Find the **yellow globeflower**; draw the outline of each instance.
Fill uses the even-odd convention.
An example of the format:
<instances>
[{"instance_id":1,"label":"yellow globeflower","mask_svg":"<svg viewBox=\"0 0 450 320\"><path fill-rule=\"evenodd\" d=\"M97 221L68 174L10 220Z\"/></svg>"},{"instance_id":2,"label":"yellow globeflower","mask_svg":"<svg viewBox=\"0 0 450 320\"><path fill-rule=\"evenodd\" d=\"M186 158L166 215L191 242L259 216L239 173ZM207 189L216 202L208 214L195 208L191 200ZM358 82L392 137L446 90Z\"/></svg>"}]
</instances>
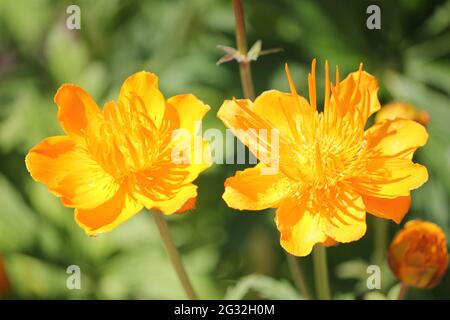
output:
<instances>
[{"instance_id":1,"label":"yellow globeflower","mask_svg":"<svg viewBox=\"0 0 450 320\"><path fill-rule=\"evenodd\" d=\"M297 93L289 72L286 68L292 94L272 90L264 92L253 102L249 100L225 100L217 115L233 133L253 150L258 146L260 162L256 167L237 172L235 176L226 180L223 198L230 207L242 210L259 210L276 207L276 223L281 235L281 244L286 251L298 256L308 255L316 243L327 245L337 242L348 242L360 239L366 232L366 211L379 217L400 222L408 210L410 203L410 191L422 185L428 177L426 168L411 161L414 150L426 143L428 135L424 127L414 121L402 119L390 120L377 124L366 130L365 126L369 116L381 108L377 98L378 84L374 77L360 69L341 81L337 69L335 84L330 83L326 64L324 112L317 111L314 59L308 79L309 89L309 102ZM269 165L260 158L272 158L271 152L276 152L280 170L274 174L266 174L261 170ZM279 136L278 146L273 145L271 137L277 132Z\"/></svg>"},{"instance_id":2,"label":"yellow globeflower","mask_svg":"<svg viewBox=\"0 0 450 320\"><path fill-rule=\"evenodd\" d=\"M375 122L380 122L387 119L392 120L396 119L396 118L413 120L420 123L426 127L430 122L430 117L428 113L423 110L419 110L414 106L410 104L406 103L398 102L392 102L382 107L377 113L375 117Z\"/></svg>"},{"instance_id":3,"label":"yellow globeflower","mask_svg":"<svg viewBox=\"0 0 450 320\"><path fill-rule=\"evenodd\" d=\"M436 286L440 281L447 269L449 260L445 235L441 228L433 223L417 220L412 220L405 224L404 228L398 233L392 242L388 251L388 262L391 269L399 280L408 285L419 288L431 288Z\"/></svg>"},{"instance_id":4,"label":"yellow globeflower","mask_svg":"<svg viewBox=\"0 0 450 320\"><path fill-rule=\"evenodd\" d=\"M158 79L156 75L146 72L139 72L128 78L122 86L117 102L109 101L101 111L89 94L79 87L71 84L64 84L55 95L55 102L58 106L58 119L66 135L49 137L30 150L26 158L26 166L34 179L45 184L53 194L61 198L62 204L75 209L75 220L90 235L109 231L130 218L144 207L160 210L165 214L171 214L183 209L190 208L197 195L197 187L192 183L200 173L210 165L207 144L203 141L205 153L203 158L196 162L175 164L172 158L172 152L182 139L191 138L181 134L176 138L172 137L174 130L184 129L195 135L194 122L202 119L209 107L192 95L188 94L175 96L166 100L158 88Z\"/></svg>"}]
</instances>

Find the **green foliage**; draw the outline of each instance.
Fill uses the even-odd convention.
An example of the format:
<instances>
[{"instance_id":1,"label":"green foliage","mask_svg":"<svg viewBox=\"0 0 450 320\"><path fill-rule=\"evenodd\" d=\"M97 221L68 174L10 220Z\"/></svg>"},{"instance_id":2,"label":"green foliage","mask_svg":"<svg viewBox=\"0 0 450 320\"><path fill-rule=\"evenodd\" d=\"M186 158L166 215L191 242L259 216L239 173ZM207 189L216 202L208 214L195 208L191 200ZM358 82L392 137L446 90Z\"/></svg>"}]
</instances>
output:
<instances>
[{"instance_id":1,"label":"green foliage","mask_svg":"<svg viewBox=\"0 0 450 320\"><path fill-rule=\"evenodd\" d=\"M71 210L66 209L41 185L32 181L24 166L25 153L43 137L61 134L52 97L61 83L72 82L84 87L100 104L116 98L121 84L128 75L144 69L157 73L160 78L160 87L167 97L175 94L192 92L212 107L203 128L215 127L225 129L214 115L224 99L242 96L237 65L233 63L215 66L222 53L215 47L219 44L235 47L233 18L230 1L186 0L163 1L107 0L88 1L22 0L1 0L0 6L0 254L4 256L12 288L9 298L169 298L184 298L183 292L164 252L150 216L143 212L113 232L91 239L75 224ZM428 166L430 178L426 185L413 193L413 207L405 220L419 218L437 222L450 236L450 127L447 123L450 119L450 1L439 0L397 1L375 1L381 7L382 29L371 31L366 28L366 7L374 1L291 0L245 0L245 6L250 45L261 39L264 48L284 48L283 52L260 57L252 66L257 93L273 88L288 90L283 65L288 61L301 93L306 93L306 77L312 57L317 57L320 70L327 58L332 65L338 64L343 74L356 69L361 61L367 70L376 75L381 86L380 97L383 103L395 100L410 102L429 112L432 118L429 143L418 152L416 160ZM277 299L299 299L291 280L271 212L239 213L227 207L221 198L224 180L242 166L216 165L199 178L200 194L196 210L185 215L170 218L171 229L200 297L237 299L252 298ZM383 289L370 293L365 286L365 266L370 263L373 250L373 224L369 219L368 233L361 241L329 249L331 282L335 297L346 299L394 298L397 287L385 264L383 268ZM73 2L81 7L81 30L69 30L65 27L66 7ZM79 265L82 272L82 290L66 290L66 268L73 264ZM450 277L446 276L440 286L430 291L410 291L411 297L446 298L450 289ZM308 281L312 283L311 261L309 257L302 259ZM389 238L399 227L390 222ZM324 74L318 69L318 79Z\"/></svg>"},{"instance_id":2,"label":"green foliage","mask_svg":"<svg viewBox=\"0 0 450 320\"><path fill-rule=\"evenodd\" d=\"M239 280L235 286L229 288L224 298L224 299L237 300L250 297L255 298L287 300L301 299L296 289L286 281L278 281L270 277L259 275L250 275Z\"/></svg>"}]
</instances>

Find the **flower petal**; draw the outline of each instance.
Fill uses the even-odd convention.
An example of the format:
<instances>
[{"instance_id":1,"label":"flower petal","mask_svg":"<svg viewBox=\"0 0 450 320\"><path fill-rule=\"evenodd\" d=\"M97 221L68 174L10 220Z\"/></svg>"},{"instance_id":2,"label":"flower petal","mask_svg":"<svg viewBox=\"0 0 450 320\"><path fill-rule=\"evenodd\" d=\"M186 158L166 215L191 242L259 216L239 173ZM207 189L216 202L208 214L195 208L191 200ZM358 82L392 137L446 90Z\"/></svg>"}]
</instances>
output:
<instances>
[{"instance_id":1,"label":"flower petal","mask_svg":"<svg viewBox=\"0 0 450 320\"><path fill-rule=\"evenodd\" d=\"M296 167L289 166L295 155L292 151L292 141L287 136L282 134L278 128L274 128L268 121L253 111L252 102L249 100L238 100L226 100L221 107L217 115L241 142L248 147L250 151L263 163L272 167L280 165L281 171L290 176L296 175ZM294 173L289 172L294 170Z\"/></svg>"},{"instance_id":2,"label":"flower petal","mask_svg":"<svg viewBox=\"0 0 450 320\"><path fill-rule=\"evenodd\" d=\"M290 191L290 182L288 178L281 173L273 175L263 175L261 169L265 168L261 163L254 167L236 172L235 176L228 178L225 182L225 192L223 198L229 207L241 210L261 210L276 206Z\"/></svg>"},{"instance_id":3,"label":"flower petal","mask_svg":"<svg viewBox=\"0 0 450 320\"><path fill-rule=\"evenodd\" d=\"M196 202L197 198L195 197L187 200L182 206L182 207L177 210L176 213L180 213L181 214L191 210L195 209L196 205Z\"/></svg>"},{"instance_id":4,"label":"flower petal","mask_svg":"<svg viewBox=\"0 0 450 320\"><path fill-rule=\"evenodd\" d=\"M191 165L175 165L169 162L164 165L159 166L157 170L151 169L136 174L136 184L133 193L134 197L142 203L146 207L150 209L154 208L159 210L166 214L172 214L181 209L188 200L197 196L197 186L185 182L193 173L186 169Z\"/></svg>"},{"instance_id":5,"label":"flower petal","mask_svg":"<svg viewBox=\"0 0 450 320\"><path fill-rule=\"evenodd\" d=\"M404 196L391 199L373 197L364 195L363 198L364 203L368 212L380 218L388 219L392 220L399 224L410 208L411 196Z\"/></svg>"},{"instance_id":6,"label":"flower petal","mask_svg":"<svg viewBox=\"0 0 450 320\"><path fill-rule=\"evenodd\" d=\"M407 159L397 158L374 158L369 161L366 168L366 171L359 176L349 180L354 188L361 194L371 196L383 198L396 198L400 196L409 196L411 190L418 188L428 180L428 173L426 168L420 164L416 164Z\"/></svg>"},{"instance_id":7,"label":"flower petal","mask_svg":"<svg viewBox=\"0 0 450 320\"><path fill-rule=\"evenodd\" d=\"M77 146L71 137L63 136L56 136L47 138L30 150L25 160L27 168L33 178L38 181L43 183L56 195L60 197L65 206L83 208L93 208L113 197L119 188L113 177L103 170L96 161L93 160L83 147Z\"/></svg>"},{"instance_id":8,"label":"flower petal","mask_svg":"<svg viewBox=\"0 0 450 320\"><path fill-rule=\"evenodd\" d=\"M94 118L99 112L99 107L88 93L87 93L81 88L75 85L69 84L65 84L59 88L54 98L55 103L58 105L58 118L61 125L64 130L68 135L83 136L88 125L90 119Z\"/></svg>"},{"instance_id":9,"label":"flower petal","mask_svg":"<svg viewBox=\"0 0 450 320\"><path fill-rule=\"evenodd\" d=\"M269 123L260 117L252 111L252 101L245 99L228 100L224 101L217 114L218 117L224 122L225 126L231 130L233 134L237 136L239 140L247 146L257 146L259 141L257 131L254 135L248 134L248 130L253 130L266 129L268 132L272 128Z\"/></svg>"},{"instance_id":10,"label":"flower petal","mask_svg":"<svg viewBox=\"0 0 450 320\"><path fill-rule=\"evenodd\" d=\"M175 213L181 213L186 210L185 206L186 202L191 201L192 205L192 199L197 197L197 186L192 184L188 184L180 188L172 198L167 200L161 201L154 201L152 208L160 211L167 215Z\"/></svg>"},{"instance_id":11,"label":"flower petal","mask_svg":"<svg viewBox=\"0 0 450 320\"><path fill-rule=\"evenodd\" d=\"M199 176L201 172L209 168L213 163L211 155L211 150L209 144L206 140L202 140L202 147L198 154L192 154L191 157L192 161L185 169L188 173L183 183L188 183L192 182ZM191 151L196 152L196 148L194 146Z\"/></svg>"},{"instance_id":12,"label":"flower petal","mask_svg":"<svg viewBox=\"0 0 450 320\"><path fill-rule=\"evenodd\" d=\"M263 93L256 98L253 104L252 108L255 113L270 123L272 127L276 128L283 134L289 137L293 141L295 141L296 129L295 120L301 121L302 117L305 116L302 111L308 110L312 112L312 109L306 99L298 95L298 103L296 103L292 94L282 92L275 90L270 90Z\"/></svg>"},{"instance_id":13,"label":"flower petal","mask_svg":"<svg viewBox=\"0 0 450 320\"><path fill-rule=\"evenodd\" d=\"M365 103L363 98L365 92L369 92L370 103L368 116L379 110L381 106L377 96L378 92L378 82L374 76L364 71L357 71L349 74L337 87L339 96L340 106L348 108L350 106L354 106L358 109L364 107Z\"/></svg>"},{"instance_id":14,"label":"flower petal","mask_svg":"<svg viewBox=\"0 0 450 320\"><path fill-rule=\"evenodd\" d=\"M210 167L213 162L211 154L211 149L208 142L199 135L194 136L185 132L172 137L172 148L170 149L171 155L172 166L186 172L184 183L188 183L194 181L199 175L203 171Z\"/></svg>"},{"instance_id":15,"label":"flower petal","mask_svg":"<svg viewBox=\"0 0 450 320\"><path fill-rule=\"evenodd\" d=\"M159 126L165 114L165 100L163 95L158 88L158 78L155 74L143 71L141 71L129 77L122 85L119 96L119 102L129 106L130 101L137 97L139 102L143 104L149 117L154 121L155 125Z\"/></svg>"},{"instance_id":16,"label":"flower petal","mask_svg":"<svg viewBox=\"0 0 450 320\"><path fill-rule=\"evenodd\" d=\"M130 218L140 211L144 207L140 203L128 194L126 186L124 184L119 190L114 197L97 207L92 209L75 209L75 220L89 235L93 235L110 231Z\"/></svg>"},{"instance_id":17,"label":"flower petal","mask_svg":"<svg viewBox=\"0 0 450 320\"><path fill-rule=\"evenodd\" d=\"M327 241L327 237L322 230L320 213L313 213L307 210L303 210L300 203L294 198L286 198L281 203L276 213L276 221L277 227L281 234L280 237L280 244L286 251L296 256L306 256L311 253L313 246L318 243L323 243Z\"/></svg>"},{"instance_id":18,"label":"flower petal","mask_svg":"<svg viewBox=\"0 0 450 320\"><path fill-rule=\"evenodd\" d=\"M361 196L355 192L345 188L341 187L337 194L336 199L325 206L329 206L326 211L321 214L323 221L323 230L326 235L338 242L346 243L358 240L366 233L366 208Z\"/></svg>"},{"instance_id":19,"label":"flower petal","mask_svg":"<svg viewBox=\"0 0 450 320\"><path fill-rule=\"evenodd\" d=\"M204 116L210 109L210 107L191 94L183 94L172 97L167 100L167 104L171 105L177 110L180 120L180 128L185 129L195 135L195 130L194 125L198 124L202 120Z\"/></svg>"},{"instance_id":20,"label":"flower petal","mask_svg":"<svg viewBox=\"0 0 450 320\"><path fill-rule=\"evenodd\" d=\"M411 160L414 152L417 148L423 146L427 142L428 134L425 128L415 121L402 119L397 119L395 120L387 120L374 125L366 131L365 136L368 143L367 147L369 151L369 156L373 158L378 157L400 157Z\"/></svg>"}]
</instances>

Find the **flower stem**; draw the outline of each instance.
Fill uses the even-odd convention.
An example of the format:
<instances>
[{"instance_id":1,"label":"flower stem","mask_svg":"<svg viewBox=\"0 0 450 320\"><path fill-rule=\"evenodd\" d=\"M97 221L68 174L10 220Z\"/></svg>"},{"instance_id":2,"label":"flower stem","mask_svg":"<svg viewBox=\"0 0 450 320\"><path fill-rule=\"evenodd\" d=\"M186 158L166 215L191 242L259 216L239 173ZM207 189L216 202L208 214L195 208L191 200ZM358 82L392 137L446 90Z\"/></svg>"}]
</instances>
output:
<instances>
[{"instance_id":1,"label":"flower stem","mask_svg":"<svg viewBox=\"0 0 450 320\"><path fill-rule=\"evenodd\" d=\"M403 282L402 281L399 293L397 300L405 300L406 296L407 293L409 288L408 285Z\"/></svg>"},{"instance_id":2,"label":"flower stem","mask_svg":"<svg viewBox=\"0 0 450 320\"><path fill-rule=\"evenodd\" d=\"M387 248L388 229L389 225L387 220L377 218L374 222L375 237L374 242L374 254L373 259L374 263L382 267Z\"/></svg>"},{"instance_id":3,"label":"flower stem","mask_svg":"<svg viewBox=\"0 0 450 320\"><path fill-rule=\"evenodd\" d=\"M247 55L248 51L247 41L246 34L244 16L243 6L241 0L233 0L233 8L236 24L236 36L237 48L240 53L245 56ZM254 89L251 72L250 61L245 59L239 63L241 82L245 98L252 100L255 98Z\"/></svg>"},{"instance_id":4,"label":"flower stem","mask_svg":"<svg viewBox=\"0 0 450 320\"><path fill-rule=\"evenodd\" d=\"M192 286L182 262L181 257L175 245L171 236L169 228L165 219L162 214L158 213L152 212L153 217L158 228L163 244L181 283L186 293L187 297L191 300L196 300L197 296Z\"/></svg>"},{"instance_id":5,"label":"flower stem","mask_svg":"<svg viewBox=\"0 0 450 320\"><path fill-rule=\"evenodd\" d=\"M303 297L308 300L312 299L312 296L308 287L303 270L299 264L295 256L292 255L286 252L288 264L292 277L297 288Z\"/></svg>"},{"instance_id":6,"label":"flower stem","mask_svg":"<svg viewBox=\"0 0 450 320\"><path fill-rule=\"evenodd\" d=\"M319 244L315 246L313 253L314 271L316 292L318 299L323 300L330 300L331 298L329 283L327 262L326 247Z\"/></svg>"}]
</instances>

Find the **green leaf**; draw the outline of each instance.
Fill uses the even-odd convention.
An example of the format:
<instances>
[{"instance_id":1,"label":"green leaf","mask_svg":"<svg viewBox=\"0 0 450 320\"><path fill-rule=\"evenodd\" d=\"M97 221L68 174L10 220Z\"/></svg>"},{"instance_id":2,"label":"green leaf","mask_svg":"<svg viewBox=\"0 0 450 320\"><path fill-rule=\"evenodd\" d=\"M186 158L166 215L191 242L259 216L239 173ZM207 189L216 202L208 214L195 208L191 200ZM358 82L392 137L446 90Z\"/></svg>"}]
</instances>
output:
<instances>
[{"instance_id":1,"label":"green leaf","mask_svg":"<svg viewBox=\"0 0 450 320\"><path fill-rule=\"evenodd\" d=\"M66 285L67 279L70 275L66 273L67 266L60 267L30 256L21 254L10 254L5 257L5 264L9 279L15 295L21 298L36 299L56 299L64 297L88 297L90 293L90 278L81 270L81 290L69 290Z\"/></svg>"},{"instance_id":2,"label":"green leaf","mask_svg":"<svg viewBox=\"0 0 450 320\"><path fill-rule=\"evenodd\" d=\"M248 54L247 55L250 60L252 60L256 61L259 56L261 52L262 46L262 42L263 41L259 40L255 42L248 52Z\"/></svg>"},{"instance_id":3,"label":"green leaf","mask_svg":"<svg viewBox=\"0 0 450 320\"><path fill-rule=\"evenodd\" d=\"M0 19L5 25L7 29L16 41L23 54L27 55L36 55L43 39L46 31L54 13L50 8L54 5L51 0L35 0L31 1L27 0L2 0L0 3Z\"/></svg>"},{"instance_id":4,"label":"green leaf","mask_svg":"<svg viewBox=\"0 0 450 320\"><path fill-rule=\"evenodd\" d=\"M0 252L7 252L21 250L30 246L33 242L36 236L38 223L34 214L24 203L23 199L19 193L11 183L0 173L0 203L2 204L2 208L0 211Z\"/></svg>"},{"instance_id":5,"label":"green leaf","mask_svg":"<svg viewBox=\"0 0 450 320\"><path fill-rule=\"evenodd\" d=\"M79 39L76 34L77 30L69 30L61 25L55 25L49 32L46 43L46 49L49 69L56 83L77 83L81 75L88 64L89 58L89 52L86 44Z\"/></svg>"}]
</instances>

